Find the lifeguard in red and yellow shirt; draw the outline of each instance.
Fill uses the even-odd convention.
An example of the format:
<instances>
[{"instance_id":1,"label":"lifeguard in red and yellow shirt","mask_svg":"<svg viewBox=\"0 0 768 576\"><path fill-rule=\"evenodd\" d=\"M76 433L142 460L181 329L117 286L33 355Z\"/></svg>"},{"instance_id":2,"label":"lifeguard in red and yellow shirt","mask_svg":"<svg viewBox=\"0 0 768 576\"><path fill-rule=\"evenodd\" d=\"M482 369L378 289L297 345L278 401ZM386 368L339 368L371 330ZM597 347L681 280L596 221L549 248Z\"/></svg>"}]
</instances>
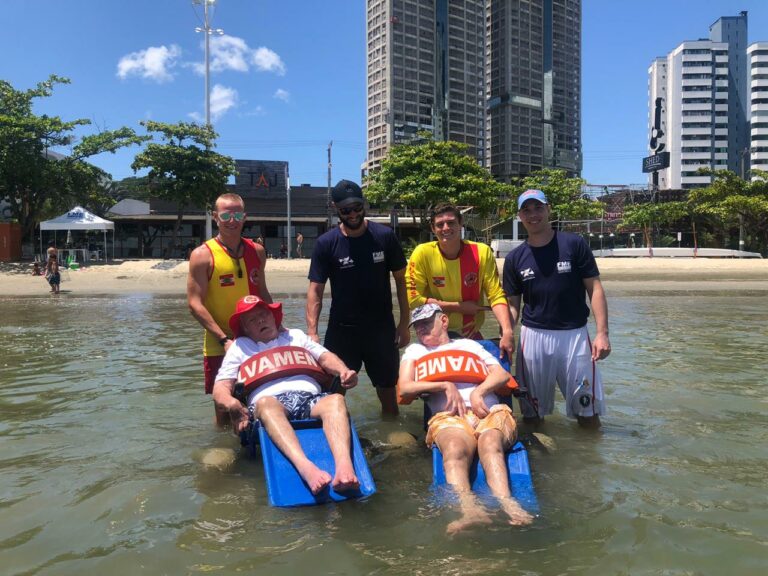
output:
<instances>
[{"instance_id":1,"label":"lifeguard in red and yellow shirt","mask_svg":"<svg viewBox=\"0 0 768 576\"><path fill-rule=\"evenodd\" d=\"M496 264L491 248L484 244L461 239L462 217L460 211L452 204L440 203L432 210L431 229L437 240L419 245L412 254L407 267L406 281L409 306L411 310L426 303L436 303L449 316L449 330L456 332L465 338L482 339L481 329L484 322L484 311L491 310L496 318L501 329L500 349L511 358L514 351L513 329L506 298L502 289Z\"/></svg>"},{"instance_id":2,"label":"lifeguard in red and yellow shirt","mask_svg":"<svg viewBox=\"0 0 768 576\"><path fill-rule=\"evenodd\" d=\"M226 350L232 344L233 336L227 323L239 299L246 295L257 295L270 304L272 299L267 287L265 275L266 253L264 247L242 236L242 232L247 216L242 198L235 193L225 193L216 200L213 216L218 228L217 235L192 251L190 258L187 293L190 312L205 330L203 349L205 385L205 394L211 394L215 377L220 367ZM227 424L227 414L217 413L217 424Z\"/></svg>"}]
</instances>

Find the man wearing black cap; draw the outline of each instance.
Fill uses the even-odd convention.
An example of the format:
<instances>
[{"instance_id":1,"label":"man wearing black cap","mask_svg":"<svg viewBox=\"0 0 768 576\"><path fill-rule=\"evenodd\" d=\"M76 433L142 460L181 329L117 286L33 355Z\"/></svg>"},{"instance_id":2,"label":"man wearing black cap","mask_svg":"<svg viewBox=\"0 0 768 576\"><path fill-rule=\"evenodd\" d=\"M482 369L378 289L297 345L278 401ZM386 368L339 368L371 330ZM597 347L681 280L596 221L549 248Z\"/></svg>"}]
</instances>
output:
<instances>
[{"instance_id":1,"label":"man wearing black cap","mask_svg":"<svg viewBox=\"0 0 768 576\"><path fill-rule=\"evenodd\" d=\"M395 388L398 376L399 362L398 348L409 343L409 312L405 284L405 270L407 262L395 234L389 227L365 220L365 201L360 186L348 180L340 180L332 190L333 205L341 223L318 238L311 259L306 309L307 335L319 343L318 324L326 282L330 279L332 296L329 320L324 342L325 347L339 356L352 370L359 371L363 364L377 392L384 414L395 416L398 412ZM397 328L394 323L390 280L390 272L395 280L400 316Z\"/></svg>"}]
</instances>

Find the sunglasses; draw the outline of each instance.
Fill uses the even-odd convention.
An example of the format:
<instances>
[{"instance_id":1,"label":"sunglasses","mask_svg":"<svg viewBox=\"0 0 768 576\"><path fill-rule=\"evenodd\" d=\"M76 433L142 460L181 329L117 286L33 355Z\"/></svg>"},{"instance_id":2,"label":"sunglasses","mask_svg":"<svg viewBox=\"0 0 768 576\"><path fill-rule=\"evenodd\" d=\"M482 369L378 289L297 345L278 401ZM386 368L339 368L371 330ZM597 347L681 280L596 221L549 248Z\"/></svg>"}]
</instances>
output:
<instances>
[{"instance_id":1,"label":"sunglasses","mask_svg":"<svg viewBox=\"0 0 768 576\"><path fill-rule=\"evenodd\" d=\"M238 211L239 212L218 212L217 215L219 219L223 222L228 222L232 220L239 222L243 221L246 217L246 213Z\"/></svg>"},{"instance_id":2,"label":"sunglasses","mask_svg":"<svg viewBox=\"0 0 768 576\"><path fill-rule=\"evenodd\" d=\"M359 213L364 210L364 206L361 204L356 204L351 206L338 208L339 213L346 216L352 213L352 212Z\"/></svg>"}]
</instances>

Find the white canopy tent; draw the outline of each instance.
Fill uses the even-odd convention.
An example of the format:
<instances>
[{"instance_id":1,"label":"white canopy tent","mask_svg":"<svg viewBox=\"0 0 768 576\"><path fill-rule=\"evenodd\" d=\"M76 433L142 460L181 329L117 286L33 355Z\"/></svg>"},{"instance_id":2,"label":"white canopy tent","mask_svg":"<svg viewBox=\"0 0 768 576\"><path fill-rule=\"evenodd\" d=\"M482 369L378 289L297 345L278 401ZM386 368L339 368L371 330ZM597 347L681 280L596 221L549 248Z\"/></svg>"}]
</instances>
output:
<instances>
[{"instance_id":1,"label":"white canopy tent","mask_svg":"<svg viewBox=\"0 0 768 576\"><path fill-rule=\"evenodd\" d=\"M114 257L114 222L99 217L80 206L76 206L71 210L64 214L53 219L41 222L40 225L40 252L43 253L42 238L42 230L65 230L69 231L74 230L99 230L103 231L104 251L105 259L107 259L107 230L112 230L113 234L113 259Z\"/></svg>"}]
</instances>

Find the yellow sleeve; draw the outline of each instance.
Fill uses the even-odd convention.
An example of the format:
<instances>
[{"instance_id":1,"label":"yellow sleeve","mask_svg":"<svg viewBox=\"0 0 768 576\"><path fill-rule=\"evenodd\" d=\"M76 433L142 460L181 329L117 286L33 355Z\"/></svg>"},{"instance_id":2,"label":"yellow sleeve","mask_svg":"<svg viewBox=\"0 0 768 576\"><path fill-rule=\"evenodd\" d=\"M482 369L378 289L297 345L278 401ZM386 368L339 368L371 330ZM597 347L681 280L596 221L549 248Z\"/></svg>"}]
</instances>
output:
<instances>
[{"instance_id":1,"label":"yellow sleeve","mask_svg":"<svg viewBox=\"0 0 768 576\"><path fill-rule=\"evenodd\" d=\"M496 263L493 253L490 247L482 243L478 243L478 251L480 258L481 275L483 283L482 287L488 301L488 304L492 307L498 304L507 304L507 300L502 288Z\"/></svg>"},{"instance_id":2,"label":"yellow sleeve","mask_svg":"<svg viewBox=\"0 0 768 576\"><path fill-rule=\"evenodd\" d=\"M426 303L427 298L430 297L428 284L427 275L424 269L426 262L425 254L423 249L424 245L419 245L414 250L409 260L406 273L406 285L409 308L412 310L417 307Z\"/></svg>"}]
</instances>

